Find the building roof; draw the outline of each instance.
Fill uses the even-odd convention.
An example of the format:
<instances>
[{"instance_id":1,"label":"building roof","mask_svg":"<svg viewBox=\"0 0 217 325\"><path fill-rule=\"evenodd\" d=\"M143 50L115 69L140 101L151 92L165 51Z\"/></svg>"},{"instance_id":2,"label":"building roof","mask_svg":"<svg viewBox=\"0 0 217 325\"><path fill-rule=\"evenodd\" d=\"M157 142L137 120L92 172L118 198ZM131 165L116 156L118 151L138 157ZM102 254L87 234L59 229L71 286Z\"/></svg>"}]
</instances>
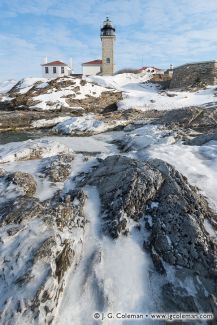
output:
<instances>
[{"instance_id":1,"label":"building roof","mask_svg":"<svg viewBox=\"0 0 217 325\"><path fill-rule=\"evenodd\" d=\"M82 65L102 65L102 60L98 59L95 60L83 63Z\"/></svg>"},{"instance_id":2,"label":"building roof","mask_svg":"<svg viewBox=\"0 0 217 325\"><path fill-rule=\"evenodd\" d=\"M53 62L50 62L46 63L40 65L42 66L66 66L68 65L61 61L51 61Z\"/></svg>"}]
</instances>

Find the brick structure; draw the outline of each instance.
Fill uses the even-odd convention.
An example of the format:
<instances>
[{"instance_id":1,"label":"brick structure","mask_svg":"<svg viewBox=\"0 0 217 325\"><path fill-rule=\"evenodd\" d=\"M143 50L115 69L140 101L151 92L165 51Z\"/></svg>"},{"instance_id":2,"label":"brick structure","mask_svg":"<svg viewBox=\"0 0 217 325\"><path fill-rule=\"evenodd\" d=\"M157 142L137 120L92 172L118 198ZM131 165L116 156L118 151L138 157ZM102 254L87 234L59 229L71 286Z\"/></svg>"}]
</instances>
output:
<instances>
[{"instance_id":1,"label":"brick structure","mask_svg":"<svg viewBox=\"0 0 217 325\"><path fill-rule=\"evenodd\" d=\"M217 61L206 61L204 62L190 63L186 64L176 67L173 71L173 76L170 85L170 89L179 88L183 88L201 83L203 83L211 85L217 85Z\"/></svg>"},{"instance_id":2,"label":"brick structure","mask_svg":"<svg viewBox=\"0 0 217 325\"><path fill-rule=\"evenodd\" d=\"M115 29L112 25L112 23L109 19L108 16L107 18L104 22L103 26L101 29L102 52L102 75L113 75L115 70L114 55L114 51L115 37L116 39L115 33Z\"/></svg>"}]
</instances>

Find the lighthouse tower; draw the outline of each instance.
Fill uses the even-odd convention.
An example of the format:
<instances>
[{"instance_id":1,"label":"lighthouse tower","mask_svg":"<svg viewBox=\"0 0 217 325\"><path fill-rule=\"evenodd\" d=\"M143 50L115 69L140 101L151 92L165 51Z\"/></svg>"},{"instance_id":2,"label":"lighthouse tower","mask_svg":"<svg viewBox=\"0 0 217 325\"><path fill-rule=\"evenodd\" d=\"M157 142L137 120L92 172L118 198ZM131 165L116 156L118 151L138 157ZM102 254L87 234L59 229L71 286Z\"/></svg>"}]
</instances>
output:
<instances>
[{"instance_id":1,"label":"lighthouse tower","mask_svg":"<svg viewBox=\"0 0 217 325\"><path fill-rule=\"evenodd\" d=\"M101 29L102 52L102 75L113 75L114 73L115 68L114 57L114 46L116 37L115 34L115 29L112 25L112 23L109 19L108 17L107 17L103 24L103 26Z\"/></svg>"}]
</instances>

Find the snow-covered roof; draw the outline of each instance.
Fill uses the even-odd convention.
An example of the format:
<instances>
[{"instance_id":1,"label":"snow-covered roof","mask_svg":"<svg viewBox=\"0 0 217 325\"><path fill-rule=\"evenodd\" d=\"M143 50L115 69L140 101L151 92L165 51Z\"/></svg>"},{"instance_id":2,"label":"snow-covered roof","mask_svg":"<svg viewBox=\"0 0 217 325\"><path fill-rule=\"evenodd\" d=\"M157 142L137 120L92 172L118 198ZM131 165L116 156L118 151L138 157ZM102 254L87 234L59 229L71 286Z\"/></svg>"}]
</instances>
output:
<instances>
[{"instance_id":1,"label":"snow-covered roof","mask_svg":"<svg viewBox=\"0 0 217 325\"><path fill-rule=\"evenodd\" d=\"M102 65L102 60L98 59L95 60L83 63L82 65Z\"/></svg>"},{"instance_id":2,"label":"snow-covered roof","mask_svg":"<svg viewBox=\"0 0 217 325\"><path fill-rule=\"evenodd\" d=\"M66 66L68 65L61 61L56 60L58 61L54 61L42 64L42 66Z\"/></svg>"}]
</instances>

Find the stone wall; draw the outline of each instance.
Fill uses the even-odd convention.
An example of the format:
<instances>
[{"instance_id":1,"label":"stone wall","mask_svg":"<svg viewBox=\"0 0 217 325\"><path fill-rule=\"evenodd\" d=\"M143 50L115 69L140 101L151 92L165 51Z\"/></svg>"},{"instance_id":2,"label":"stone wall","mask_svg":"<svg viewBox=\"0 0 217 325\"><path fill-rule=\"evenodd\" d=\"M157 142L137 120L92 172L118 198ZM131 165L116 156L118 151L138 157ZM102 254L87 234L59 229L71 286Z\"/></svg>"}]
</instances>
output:
<instances>
[{"instance_id":1,"label":"stone wall","mask_svg":"<svg viewBox=\"0 0 217 325\"><path fill-rule=\"evenodd\" d=\"M211 85L216 85L217 83L217 61L207 61L205 62L201 62L195 63L185 64L174 69L173 76L171 81L170 86L171 89L178 88L183 88L201 83L205 83Z\"/></svg>"}]
</instances>

